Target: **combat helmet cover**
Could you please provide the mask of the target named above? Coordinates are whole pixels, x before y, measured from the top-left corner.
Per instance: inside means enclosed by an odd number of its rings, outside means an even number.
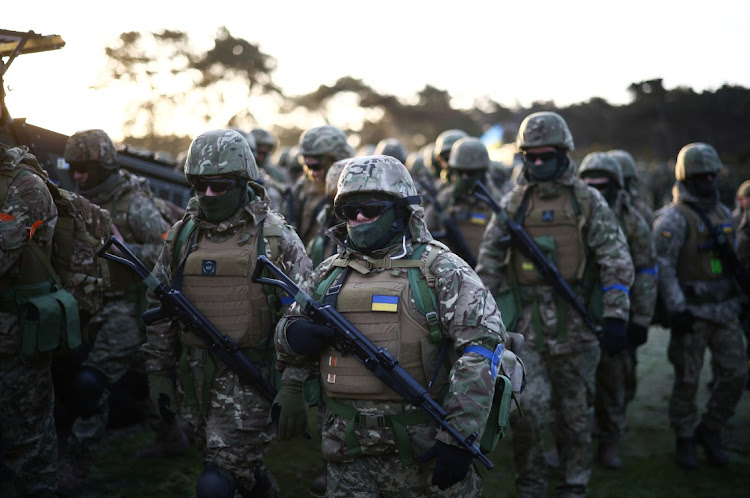
[[[325,155],[333,157],[334,160],[339,160],[354,156],[354,149],[347,143],[347,138],[343,131],[331,125],[326,125],[318,127],[312,128],[304,132],[300,137],[299,152],[302,155]]]
[[[619,188],[624,188],[624,180],[620,164],[610,153],[604,152],[593,152],[584,157],[577,171],[578,177],[585,177],[587,173],[597,172],[606,174],[615,180]]]
[[[195,138],[190,146],[185,164],[184,172],[187,178],[191,175],[209,176],[214,175],[230,175],[254,181],[259,178],[259,172],[250,147],[246,139],[238,131],[230,129],[218,129],[206,132]]]
[[[334,198],[337,192],[339,178],[344,168],[349,160],[349,157],[335,162],[330,167],[326,173],[325,181],[326,185],[326,195],[330,198]]]
[[[450,129],[444,131],[439,134],[435,142],[435,147],[433,153],[436,159],[442,154],[450,151],[454,143],[461,138],[469,136],[465,131],[458,129]]]
[[[623,179],[627,181],[636,176],[636,164],[632,155],[628,151],[618,149],[608,151],[608,154],[612,157],[617,160],[621,168]]]
[[[337,208],[346,196],[359,193],[385,193],[397,199],[418,198],[418,194],[411,176],[405,166],[398,160],[390,156],[378,155],[374,156],[357,156],[347,162],[339,178],[338,191],[335,198],[334,204]],[[408,208],[412,211],[422,210],[417,199],[416,203],[408,202]]]
[[[520,126],[517,138],[517,147],[521,150],[533,147],[540,147],[547,146],[558,147],[570,151],[574,150],[574,145],[572,135],[566,122],[559,114],[547,111],[532,113],[523,120]]]
[[[64,158],[66,162],[71,163],[89,161],[95,161],[105,170],[115,171],[119,169],[119,159],[113,142],[106,132],[100,129],[92,129],[86,130],[78,131],[67,140],[64,152]]]
[[[275,150],[278,142],[274,134],[262,128],[253,128],[250,133],[254,138],[258,146],[259,145],[267,145],[271,147],[271,150]]]
[[[407,159],[407,151],[403,144],[397,138],[385,138],[378,142],[372,155],[385,155],[393,157],[399,160],[403,164],[405,164]]]
[[[683,181],[692,176],[703,174],[718,174],[722,166],[719,156],[715,149],[710,144],[696,142],[685,146],[679,151],[675,167],[675,178],[679,181]]]
[[[478,170],[476,169],[487,170],[489,167],[490,161],[487,149],[480,139],[473,137],[464,137],[457,140],[452,146],[449,161],[450,168],[465,170]]]

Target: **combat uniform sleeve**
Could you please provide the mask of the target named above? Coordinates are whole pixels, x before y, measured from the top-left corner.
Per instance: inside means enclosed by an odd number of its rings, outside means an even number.
[[[687,308],[687,303],[677,275],[677,262],[686,237],[687,222],[677,209],[669,207],[658,213],[654,222],[652,236],[657,254],[658,276],[658,291],[664,298],[664,302],[668,315],[683,311]]]
[[[164,238],[169,226],[151,199],[144,195],[137,195],[130,204],[127,219],[133,234],[135,234],[135,240],[126,242],[130,250],[148,267],[152,267],[156,262],[162,249]]]
[[[442,405],[448,413],[447,419],[462,435],[476,432],[481,435],[490,410],[494,391],[494,383],[490,370],[490,360],[476,353],[464,351],[469,346],[479,346],[491,352],[495,351],[497,345],[504,342],[505,329],[495,302],[490,292],[471,268],[452,253],[445,252],[436,259],[430,270],[436,279],[437,298],[442,329],[458,358],[452,366],[449,377],[448,393]],[[454,443],[448,434],[440,432],[437,437],[445,443]]]
[[[500,245],[498,241],[507,235],[505,224],[494,214],[493,214],[488,224],[480,244],[476,268],[476,272],[484,284],[491,292],[495,296],[508,288],[509,284],[506,277],[507,255],[508,248]]]
[[[635,275],[630,296],[631,303],[630,314],[630,322],[643,327],[648,327],[651,322],[655,306],[657,294],[657,281],[656,252],[649,225],[638,212],[633,211],[629,213],[627,225],[629,248],[635,271]]]
[[[592,188],[588,188],[591,208],[588,226],[587,244],[599,268],[601,282],[604,291],[603,304],[603,317],[628,321],[630,306],[630,291],[634,278],[634,268],[626,239],[615,216],[602,196]]]

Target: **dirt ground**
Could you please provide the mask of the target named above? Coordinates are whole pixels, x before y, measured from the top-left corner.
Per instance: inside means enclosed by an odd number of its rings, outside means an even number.
[[[638,350],[638,392],[628,411],[628,431],[621,442],[621,455],[625,467],[617,472],[595,466],[590,484],[590,497],[732,497],[747,496],[750,475],[750,391],[746,391],[723,436],[730,455],[730,466],[724,469],[712,468],[699,450],[699,470],[684,471],[673,464],[674,440],[667,417],[667,408],[673,377],[672,367],[667,358],[668,331],[652,326],[648,343]],[[111,431],[96,449],[93,469],[84,492],[80,496],[89,498],[146,497],[194,497],[194,483],[201,469],[200,456],[194,451],[182,457],[158,460],[139,460],[134,457],[134,452],[148,444],[150,435],[142,426],[136,426]],[[314,477],[322,471],[322,462],[319,455],[320,438],[309,441],[300,440],[273,444],[266,460],[281,486],[285,497],[309,496],[307,489]],[[490,456],[496,467],[491,471],[481,471],[485,481],[484,497],[514,497],[512,457],[509,441],[501,441],[497,449]],[[706,385],[710,377],[708,352],[698,399],[699,410],[703,411],[709,392]],[[317,409],[312,409],[310,428],[314,432]],[[557,479],[551,471],[551,491]]]

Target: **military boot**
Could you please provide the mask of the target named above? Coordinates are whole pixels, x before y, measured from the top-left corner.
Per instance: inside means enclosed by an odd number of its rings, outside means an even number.
[[[604,441],[600,441],[597,453],[597,461],[604,467],[610,469],[618,469],[622,468],[622,461],[618,453],[618,445],[617,441],[610,442]]]
[[[701,445],[710,463],[719,466],[726,466],[728,463],[728,456],[722,444],[721,439],[720,430],[711,431],[702,422],[696,427],[694,440]]]
[[[676,443],[676,463],[680,466],[687,469],[698,469],[696,446],[695,438],[677,438]]]

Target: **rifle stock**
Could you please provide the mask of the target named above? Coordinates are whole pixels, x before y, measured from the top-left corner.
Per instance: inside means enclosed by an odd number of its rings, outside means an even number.
[[[219,331],[179,290],[167,288],[122,242],[112,235],[98,252],[99,257],[128,266],[140,277],[161,303],[160,307],[146,312],[142,316],[143,321],[148,325],[156,321],[167,318],[181,322],[186,329],[193,333],[230,369],[235,372],[243,384],[251,386],[263,397],[272,404],[277,393],[276,389],[264,378],[260,369],[245,356],[233,340]],[[106,252],[112,245],[116,246],[123,256],[119,256]],[[310,432],[306,432],[304,436],[311,440]]]

